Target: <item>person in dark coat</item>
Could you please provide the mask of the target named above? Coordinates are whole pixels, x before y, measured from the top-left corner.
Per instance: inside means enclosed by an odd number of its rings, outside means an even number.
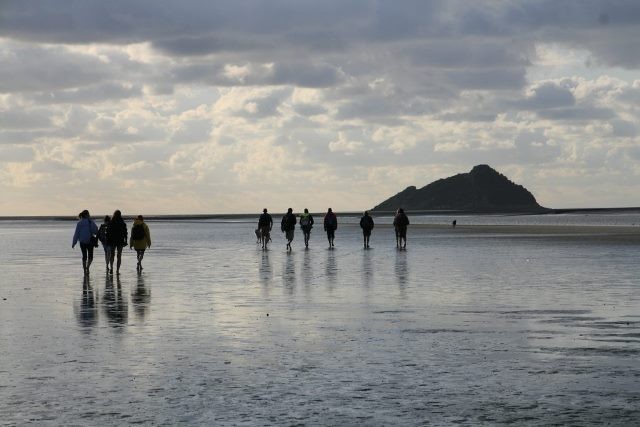
[[[329,242],[330,248],[334,247],[335,232],[337,228],[337,218],[335,214],[332,210],[332,208],[328,208],[328,210],[324,218],[324,230],[326,231],[328,240]]]
[[[113,214],[107,232],[107,242],[111,248],[110,267],[110,273],[113,274],[113,270],[114,258],[117,256],[116,274],[119,274],[121,263],[121,256],[123,247],[127,246],[128,242],[128,232],[126,223],[124,221],[120,210],[116,210]]]
[[[111,257],[111,248],[107,241],[107,233],[109,224],[111,219],[107,214],[104,218],[104,222],[100,226],[98,232],[98,238],[103,247],[105,257],[106,273],[109,273],[109,265]]]
[[[362,227],[364,243],[364,248],[369,248],[369,241],[372,229],[374,228],[374,222],[372,217],[370,216],[368,211],[365,211],[363,216],[361,217],[360,224],[361,229]]]
[[[281,229],[285,234],[287,241],[287,250],[292,250],[291,243],[294,237],[295,226],[297,222],[297,220],[293,212],[292,208],[288,208],[287,213],[283,217],[281,223]]]
[[[400,208],[394,220],[393,224],[396,230],[398,235],[399,245],[400,249],[406,249],[406,239],[407,227],[409,224],[409,220],[407,216],[402,208]]]
[[[259,234],[263,249],[267,249],[267,243],[271,240],[270,235],[273,225],[273,220],[271,216],[268,212],[266,208],[264,208],[262,213],[259,218],[258,225]]]

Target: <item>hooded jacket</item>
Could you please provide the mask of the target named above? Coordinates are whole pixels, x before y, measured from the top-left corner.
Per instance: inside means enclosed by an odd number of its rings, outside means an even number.
[[[97,235],[98,231],[98,228],[94,221],[89,218],[83,218],[78,221],[73,238],[72,247],[73,247],[79,242],[85,244],[89,244],[91,239],[92,235]]]
[[[130,239],[129,246],[137,250],[144,250],[151,247],[151,241],[149,229],[146,224],[143,220],[135,219],[133,224],[131,233],[132,237]],[[142,225],[144,232],[144,238],[135,240],[133,238],[133,228],[137,225]]]

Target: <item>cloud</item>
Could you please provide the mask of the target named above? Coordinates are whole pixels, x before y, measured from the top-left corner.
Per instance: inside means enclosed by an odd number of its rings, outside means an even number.
[[[611,184],[620,173],[637,182],[640,108],[640,82],[632,72],[640,67],[636,46],[640,33],[640,7],[635,0],[534,0],[510,1],[406,0],[395,2],[376,0],[271,0],[221,1],[189,0],[184,2],[64,0],[54,3],[5,1],[0,8],[0,170],[2,194],[31,194],[33,200],[47,201],[50,193],[70,194],[75,182],[89,183],[97,189],[94,203],[134,204],[117,191],[137,186],[158,212],[179,208],[186,211],[249,210],[272,199],[283,203],[312,194],[321,207],[334,197],[347,208],[366,208],[407,185],[421,185],[485,162],[516,173],[545,193],[545,205],[596,203],[580,196],[580,188],[595,169]],[[366,182],[371,194],[348,195],[360,182]],[[305,190],[290,190],[283,184],[305,178]],[[179,194],[180,205],[172,204],[171,194]],[[553,181],[560,176],[566,180],[562,186]]]

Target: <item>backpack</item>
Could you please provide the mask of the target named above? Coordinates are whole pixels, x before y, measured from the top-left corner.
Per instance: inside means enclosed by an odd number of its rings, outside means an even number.
[[[98,240],[104,244],[107,240],[107,231],[108,227],[107,224],[102,224],[99,229],[98,234]]]
[[[145,239],[145,233],[144,228],[142,224],[136,224],[132,226],[131,234],[131,238],[134,240],[141,240]]]

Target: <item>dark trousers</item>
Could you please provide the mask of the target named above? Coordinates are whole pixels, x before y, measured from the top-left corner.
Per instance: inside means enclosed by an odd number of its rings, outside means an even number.
[[[93,259],[93,255],[94,247],[92,244],[88,244],[80,242],[80,247],[82,254],[82,260],[87,262],[87,258],[88,259],[90,263]]]

